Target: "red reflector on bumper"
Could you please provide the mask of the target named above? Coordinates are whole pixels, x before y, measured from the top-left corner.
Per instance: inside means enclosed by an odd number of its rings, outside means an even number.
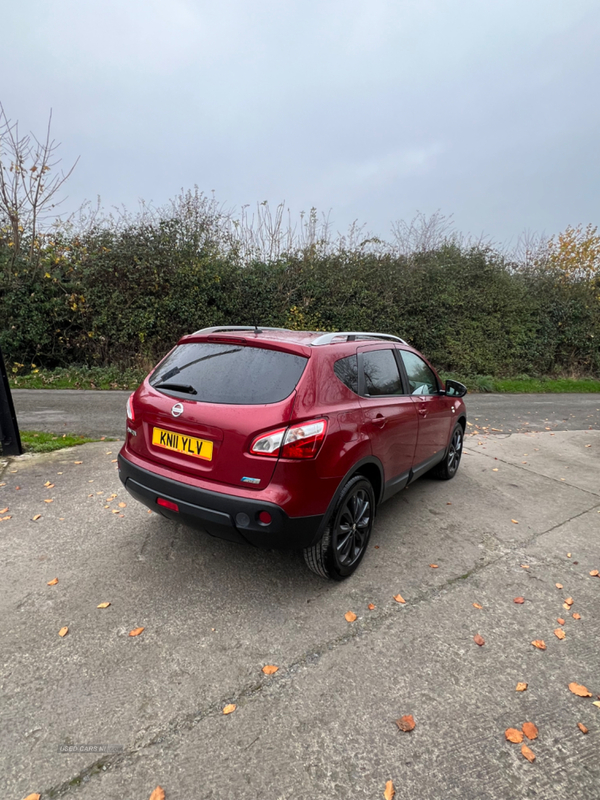
[[[272,520],[271,514],[269,512],[265,511],[261,511],[258,516],[259,521],[263,524],[270,524]]]
[[[177,504],[163,498],[157,498],[157,503],[158,505],[166,508],[179,513],[179,508]]]

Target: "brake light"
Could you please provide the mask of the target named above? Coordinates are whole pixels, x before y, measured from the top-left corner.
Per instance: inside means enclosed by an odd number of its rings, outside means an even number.
[[[250,449],[251,454],[295,459],[312,458],[316,456],[320,449],[326,433],[327,423],[326,419],[320,419],[292,425],[287,429],[279,429],[256,439]]]
[[[134,411],[132,402],[133,394],[128,398],[127,403],[127,416],[129,420],[134,421],[135,419]]]

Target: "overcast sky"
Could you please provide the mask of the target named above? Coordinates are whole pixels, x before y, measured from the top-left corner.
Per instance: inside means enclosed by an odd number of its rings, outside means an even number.
[[[105,206],[122,203],[133,209],[140,197],[159,205],[194,183],[232,208],[263,200],[286,201],[295,212],[317,206],[342,231],[355,218],[379,235],[387,236],[392,220],[412,218],[415,211],[453,213],[458,229],[507,242],[525,229],[552,233],[578,222],[600,224],[600,0],[339,0],[212,0],[23,0],[3,3],[0,55],[0,98],[9,116],[35,132],[42,132],[50,107],[65,163],[82,156],[68,186],[69,206],[100,195]]]

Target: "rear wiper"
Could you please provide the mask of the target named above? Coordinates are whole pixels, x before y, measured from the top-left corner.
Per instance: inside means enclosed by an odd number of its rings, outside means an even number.
[[[184,384],[172,383],[167,382],[155,385],[154,388],[159,389],[169,389],[174,391],[186,393],[196,395],[197,391],[193,386]]]

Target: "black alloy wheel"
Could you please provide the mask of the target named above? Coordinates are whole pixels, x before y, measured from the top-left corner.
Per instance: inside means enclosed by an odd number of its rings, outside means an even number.
[[[460,463],[464,441],[464,431],[461,423],[456,423],[452,433],[449,445],[444,458],[440,464],[433,469],[432,474],[436,477],[443,480],[449,480],[454,477],[458,469]]]

